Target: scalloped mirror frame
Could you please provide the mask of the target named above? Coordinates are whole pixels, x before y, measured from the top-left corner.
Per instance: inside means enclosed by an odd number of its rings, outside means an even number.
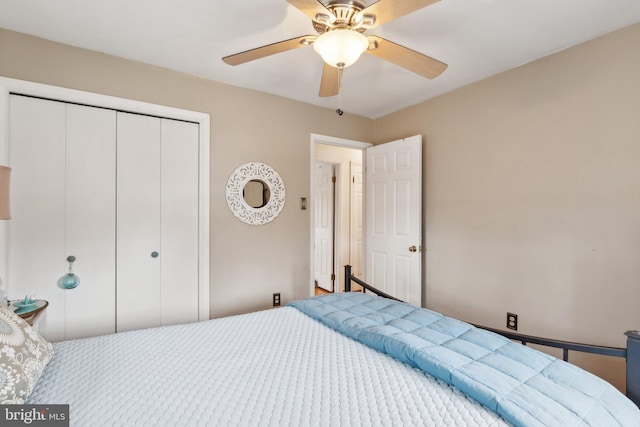
[[[226,186],[226,198],[228,206],[232,213],[242,222],[252,225],[264,225],[274,220],[279,214],[284,207],[285,199],[285,188],[283,180],[280,176],[274,169],[267,165],[259,162],[250,162],[241,165],[231,174]],[[246,184],[252,180],[261,180],[269,187],[270,197],[267,203],[263,206],[259,208],[255,208],[248,205],[243,196],[243,191]]]

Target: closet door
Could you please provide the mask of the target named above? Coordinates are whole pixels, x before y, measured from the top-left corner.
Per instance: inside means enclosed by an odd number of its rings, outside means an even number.
[[[7,281],[6,286],[10,299],[22,298],[27,294],[35,294],[37,298],[47,300],[49,305],[39,329],[48,340],[56,341],[64,339],[65,292],[57,286],[57,279],[66,272],[65,255],[65,126],[66,105],[62,103],[12,95],[10,99],[10,142],[9,155],[12,169],[11,186],[11,208],[12,219],[8,222],[9,232]]]
[[[160,245],[160,119],[153,117],[119,112],[117,116],[117,285],[117,332],[161,325],[160,261],[163,256]]]
[[[11,298],[20,298],[28,293],[50,302],[40,328],[47,339],[55,341],[111,333],[115,331],[115,242],[115,111],[20,96],[11,96],[10,147],[10,159],[13,170],[12,185],[12,219],[9,225],[9,274],[7,286]],[[81,279],[80,286],[66,291],[58,286],[58,279],[67,272],[69,255],[75,255],[74,271]]]
[[[66,240],[65,256],[75,255],[74,271],[81,279],[80,286],[74,289],[63,291],[65,295],[65,338],[70,339],[115,333],[115,255],[116,141],[116,112],[112,110],[67,104],[66,115]]]
[[[161,324],[165,325],[198,321],[198,240],[199,232],[198,228],[199,130],[198,124],[167,119],[161,119],[161,254],[160,258],[161,272]]]
[[[99,335],[133,329],[195,321],[208,318],[208,291],[199,288],[199,279],[207,264],[200,252],[209,229],[199,216],[207,212],[208,202],[200,204],[200,197],[205,197],[208,181],[200,173],[200,129],[197,123],[119,112],[110,109],[84,106],[17,95],[9,95],[9,162],[12,169],[12,220],[7,222],[7,250],[6,287],[10,298],[15,299],[33,294],[50,302],[39,328],[51,341]],[[80,278],[80,286],[74,289],[61,289],[57,282],[68,270],[67,256],[75,256],[74,271]],[[209,287],[204,273],[202,287]],[[202,292],[204,301],[198,299]]]
[[[117,331],[198,321],[198,207],[198,183],[199,133],[198,124],[126,113],[118,113],[117,191]]]

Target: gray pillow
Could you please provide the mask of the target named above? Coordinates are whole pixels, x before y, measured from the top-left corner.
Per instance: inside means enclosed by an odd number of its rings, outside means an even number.
[[[23,320],[7,307],[0,305],[0,404],[22,404],[32,391],[44,368],[53,355],[52,345],[48,342]]]

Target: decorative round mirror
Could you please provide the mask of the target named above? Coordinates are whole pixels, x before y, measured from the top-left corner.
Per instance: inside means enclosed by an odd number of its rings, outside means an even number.
[[[285,200],[285,189],[283,181],[277,172],[268,165],[257,162],[241,164],[230,176],[226,188],[226,197],[229,208],[238,219],[248,224],[255,225],[263,225],[275,219],[283,208]]]

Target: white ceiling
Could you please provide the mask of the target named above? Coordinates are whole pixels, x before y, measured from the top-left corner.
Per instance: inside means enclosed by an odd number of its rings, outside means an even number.
[[[110,0],[106,1],[78,0],[0,0],[0,27],[84,48],[167,68],[229,84],[253,89],[333,109],[337,109],[371,118],[376,118],[623,27],[640,21],[640,0],[444,0],[367,32],[378,35],[447,63],[449,68],[435,80],[429,80],[370,55],[364,55],[356,64],[344,70],[340,95],[328,98],[318,97],[322,60],[311,47],[305,47],[233,67],[221,62],[222,57],[263,45],[307,34],[316,34],[309,19],[285,0]]]

